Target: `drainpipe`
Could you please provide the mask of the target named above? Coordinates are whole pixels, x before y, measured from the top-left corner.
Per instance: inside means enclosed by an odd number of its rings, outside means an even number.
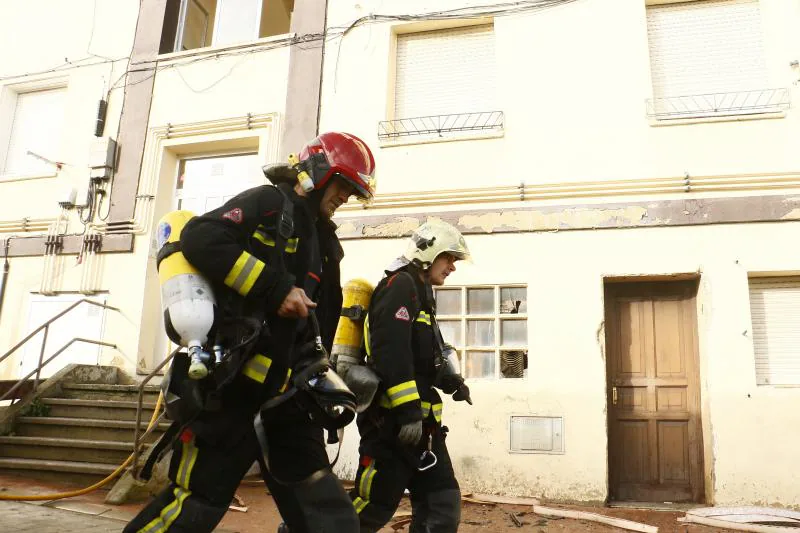
[[[4,264],[3,268],[2,277],[0,280],[0,317],[2,314],[2,310],[6,287],[9,274],[10,266],[8,259],[9,252],[9,248],[11,237],[9,237],[5,240],[4,257]]]

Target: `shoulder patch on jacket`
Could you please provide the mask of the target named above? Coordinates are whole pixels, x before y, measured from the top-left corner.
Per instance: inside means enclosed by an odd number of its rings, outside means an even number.
[[[396,319],[406,321],[410,321],[410,316],[408,311],[406,307],[405,306],[401,306],[396,312],[394,316],[395,316]]]
[[[240,224],[243,219],[243,214],[241,208],[235,208],[227,212],[222,215],[222,218],[228,219],[235,223]]]

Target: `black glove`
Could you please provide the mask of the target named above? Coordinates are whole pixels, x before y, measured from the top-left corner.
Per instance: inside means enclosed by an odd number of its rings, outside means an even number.
[[[467,401],[468,404],[473,405],[473,403],[470,396],[470,392],[468,387],[464,382],[455,392],[451,397],[456,401]]]
[[[442,376],[438,379],[438,383],[435,385],[439,388],[446,394],[452,394],[456,392],[464,382],[463,377],[455,375],[451,375],[449,376]]]
[[[409,446],[416,446],[421,440],[423,432],[422,420],[404,423],[400,429],[398,435],[398,440],[402,443]]]

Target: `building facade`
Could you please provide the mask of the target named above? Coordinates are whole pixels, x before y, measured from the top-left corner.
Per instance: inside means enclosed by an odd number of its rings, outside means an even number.
[[[340,216],[340,233],[346,240],[345,277],[369,276],[376,284],[384,267],[404,249],[400,237],[430,216],[455,223],[465,234],[475,262],[461,265],[437,294],[442,332],[459,350],[476,405],[446,403],[444,417],[457,476],[469,490],[541,496],[563,500],[633,500],[798,505],[800,497],[790,466],[797,456],[796,411],[792,406],[800,379],[796,346],[799,257],[785,242],[797,233],[800,121],[792,103],[797,97],[799,40],[791,27],[800,20],[800,5],[782,1],[610,2],[591,0],[486,5],[462,1],[429,3],[332,2],[328,11],[329,43],[324,64],[321,128],[351,130],[376,148],[379,195],[371,209],[352,208]],[[341,466],[344,474],[356,470],[353,461]]]
[[[430,216],[449,220],[461,229],[473,254],[437,293],[440,327],[459,351],[475,405],[446,403],[444,417],[457,476],[468,490],[582,501],[633,500],[800,505],[792,467],[798,459],[795,403],[800,379],[797,320],[800,302],[800,261],[790,244],[800,221],[800,119],[797,114],[800,4],[778,0],[628,1],[566,0],[496,3],[461,0],[382,2],[371,0],[143,0],[114,7],[83,0],[65,7],[43,0],[16,4],[3,23],[46,18],[52,42],[4,43],[24,52],[0,65],[0,194],[5,208],[0,225],[10,264],[0,317],[0,347],[11,346],[60,309],[86,295],[120,310],[78,307],[47,339],[49,351],[76,335],[101,338],[117,348],[75,349],[58,361],[113,364],[141,374],[151,371],[166,355],[153,247],[155,223],[170,209],[209,210],[244,188],[265,182],[259,167],[282,160],[319,130],[354,132],[374,148],[379,194],[371,207],[347,204],[336,217],[345,248],[344,279],[362,276],[377,283],[385,267],[403,250],[407,233]],[[39,344],[30,343],[0,366],[4,379],[23,377],[38,362]],[[345,478],[355,473],[357,434],[349,427],[337,471]],[[95,136],[100,99],[105,100],[104,128]]]

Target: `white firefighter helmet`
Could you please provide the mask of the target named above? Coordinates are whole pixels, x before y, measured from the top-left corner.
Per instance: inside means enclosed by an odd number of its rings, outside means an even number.
[[[394,263],[413,263],[424,269],[429,268],[438,256],[443,253],[448,253],[460,260],[470,260],[471,256],[463,235],[453,225],[438,219],[433,219],[424,223],[413,231],[405,253]]]

